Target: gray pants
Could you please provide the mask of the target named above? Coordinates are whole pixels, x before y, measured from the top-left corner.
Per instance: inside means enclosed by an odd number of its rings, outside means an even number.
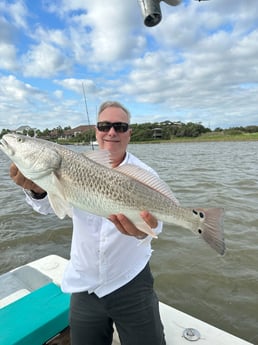
[[[158,300],[153,288],[153,279],[148,263],[145,268],[130,282],[124,286],[106,296],[99,298],[94,294],[89,294],[86,292],[72,294],[71,301],[70,315],[71,341],[71,345],[111,345],[113,336],[113,322],[115,323],[119,336],[122,345],[165,345],[165,341],[164,334],[159,312]]]

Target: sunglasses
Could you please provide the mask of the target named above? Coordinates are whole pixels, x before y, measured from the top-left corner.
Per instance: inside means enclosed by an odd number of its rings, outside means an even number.
[[[127,131],[129,127],[129,125],[128,123],[120,122],[110,122],[105,121],[101,122],[97,122],[97,129],[102,132],[109,132],[109,130],[113,127],[115,131],[119,133],[123,133]]]

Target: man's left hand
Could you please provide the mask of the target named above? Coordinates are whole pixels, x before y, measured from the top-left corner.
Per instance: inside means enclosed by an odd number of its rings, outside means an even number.
[[[110,215],[108,219],[114,223],[118,230],[122,233],[126,235],[137,237],[140,237],[146,235],[146,234],[137,228],[125,215],[121,214],[116,214],[118,215]],[[150,228],[154,229],[158,226],[158,222],[156,218],[151,214],[147,211],[143,211],[139,213],[142,218]]]

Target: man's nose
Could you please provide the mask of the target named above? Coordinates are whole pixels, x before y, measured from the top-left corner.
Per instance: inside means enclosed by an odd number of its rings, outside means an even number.
[[[117,133],[114,128],[115,127],[111,127],[109,131],[108,132],[109,135],[115,135]]]

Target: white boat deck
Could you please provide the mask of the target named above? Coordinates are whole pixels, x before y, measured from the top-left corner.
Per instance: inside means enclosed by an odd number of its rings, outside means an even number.
[[[0,276],[0,309],[21,298],[33,291],[51,282],[60,285],[64,269],[67,263],[67,259],[54,255],[50,255],[4,274]],[[193,341],[197,344],[218,345],[253,345],[246,341],[208,324],[191,316],[162,303],[160,303],[161,316],[165,329],[167,345],[186,345]],[[115,333],[113,345],[119,345],[118,335]]]

